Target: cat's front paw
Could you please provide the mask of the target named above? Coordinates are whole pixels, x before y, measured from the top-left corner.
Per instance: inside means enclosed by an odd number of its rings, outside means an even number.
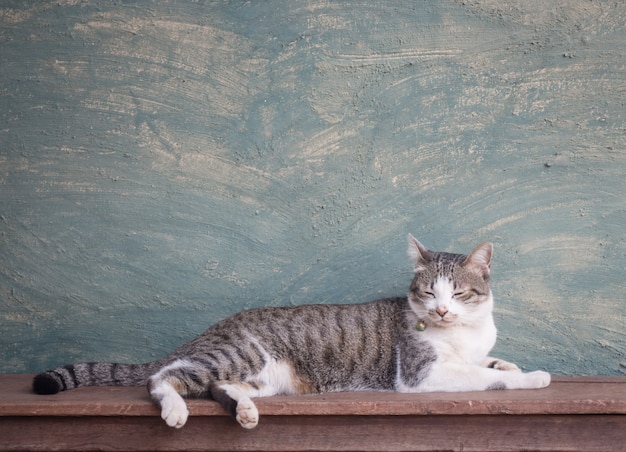
[[[529,389],[534,389],[545,388],[550,384],[551,380],[551,376],[549,373],[542,371],[536,371],[525,374],[527,387]]]
[[[520,372],[521,370],[516,364],[502,360],[498,359],[498,360],[494,361],[490,367],[491,367],[498,370],[507,371],[516,371]]]
[[[516,371],[521,372],[521,370],[516,364],[497,358],[489,357],[489,356],[483,360],[482,366],[489,368],[492,368],[497,370],[508,371]]]
[[[161,400],[161,416],[168,426],[178,428],[184,426],[188,419],[189,413],[184,399],[177,394],[173,395],[168,395]]]
[[[238,402],[236,410],[237,412],[236,419],[242,427],[248,429],[252,429],[258,425],[259,418],[259,414],[258,410],[252,400],[248,399],[243,399]]]

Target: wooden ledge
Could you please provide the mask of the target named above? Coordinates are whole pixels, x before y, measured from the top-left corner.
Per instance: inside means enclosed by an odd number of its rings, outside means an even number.
[[[300,416],[323,415],[358,416],[377,415],[467,415],[504,414],[516,415],[531,414],[626,414],[626,377],[554,377],[552,384],[544,390],[527,390],[449,393],[406,394],[388,392],[369,392],[337,393],[302,396],[277,396],[254,399],[262,416]],[[13,375],[0,375],[0,416],[159,416],[159,411],[151,401],[145,387],[97,387],[81,388],[47,396],[32,394],[31,385],[33,375],[17,374]],[[218,403],[210,400],[187,400],[191,416],[228,416]]]
[[[434,449],[465,450],[619,450],[626,442],[626,377],[555,377],[550,387],[540,390],[491,391],[487,392],[410,394],[371,392],[259,398],[255,400],[261,415],[260,425],[250,432],[240,428],[217,403],[207,400],[189,400],[190,419],[187,425],[179,430],[169,428],[161,421],[158,409],[152,404],[144,387],[115,387],[83,388],[48,396],[34,395],[30,388],[33,375],[0,375],[0,450],[334,450],[430,450]]]

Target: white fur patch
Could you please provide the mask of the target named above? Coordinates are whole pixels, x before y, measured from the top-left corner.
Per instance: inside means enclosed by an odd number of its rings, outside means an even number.
[[[277,361],[268,354],[264,348],[254,336],[248,334],[248,339],[255,344],[257,348],[261,351],[264,357],[266,364],[263,369],[249,381],[258,385],[260,389],[248,394],[251,397],[261,397],[279,394],[296,394],[297,392],[293,378],[293,369],[289,363],[282,361]]]
[[[293,371],[291,365],[287,363],[274,360],[270,360],[263,369],[256,377],[255,380],[260,384],[261,388],[257,396],[261,397],[278,394],[296,394],[296,390],[293,379]]]
[[[161,408],[161,416],[168,426],[173,427],[180,428],[185,425],[189,415],[186,403],[183,398],[170,383],[163,379],[163,375],[170,370],[193,366],[190,362],[184,359],[180,359],[162,368],[149,379],[152,381],[158,381],[151,388],[150,394],[152,398],[158,402]]]
[[[449,311],[452,309],[453,285],[449,278],[439,276],[435,281],[433,285],[433,291],[435,295],[435,299],[436,303],[435,310]]]
[[[180,428],[185,425],[189,415],[188,409],[184,400],[171,384],[165,381],[161,381],[151,388],[151,396],[158,401],[161,408],[161,416],[168,426],[173,427]]]

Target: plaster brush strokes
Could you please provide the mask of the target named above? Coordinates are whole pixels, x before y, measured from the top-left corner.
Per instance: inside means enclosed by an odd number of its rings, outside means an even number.
[[[0,9],[0,237],[0,372],[33,372],[64,362],[84,360],[141,362],[157,358],[233,312],[252,307],[325,302],[353,303],[403,293],[411,277],[404,250],[408,231],[433,249],[469,251],[478,241],[495,242],[492,274],[500,339],[495,353],[528,368],[543,368],[557,374],[626,374],[623,296],[626,278],[625,127],[624,53],[626,6],[619,2],[385,1],[176,2],[166,0],[105,3],[88,0],[4,2]]]

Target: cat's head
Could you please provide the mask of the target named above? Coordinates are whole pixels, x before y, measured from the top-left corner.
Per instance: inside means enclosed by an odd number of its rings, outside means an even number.
[[[415,275],[410,287],[408,297],[411,308],[426,325],[445,327],[457,325],[470,325],[479,323],[492,313],[493,300],[489,284],[490,263],[493,247],[491,243],[484,243],[478,246],[468,255],[430,251],[409,233],[409,247],[408,252],[414,264]]]

